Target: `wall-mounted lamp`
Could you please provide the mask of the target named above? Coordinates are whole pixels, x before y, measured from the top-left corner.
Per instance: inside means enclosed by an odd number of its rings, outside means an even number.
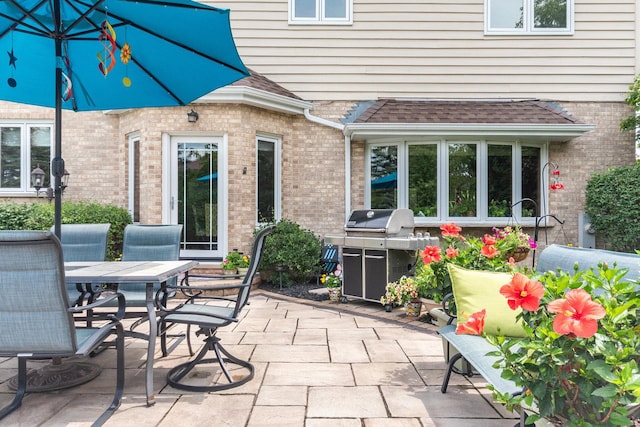
[[[44,186],[45,178],[46,174],[38,165],[31,173],[31,181],[32,185],[36,190],[36,194],[38,198],[40,191]],[[60,190],[62,194],[66,188],[67,188],[70,174],[65,168],[61,177]],[[50,185],[45,189],[48,201],[50,202],[54,197],[54,190]]]
[[[194,123],[198,121],[199,116],[197,112],[192,109],[191,111],[187,113],[188,121],[190,123]]]
[[[32,170],[31,175],[31,180],[32,186],[36,189],[37,195],[38,198],[39,196],[39,192],[42,187],[44,187],[44,183],[45,173],[37,164],[37,167]]]

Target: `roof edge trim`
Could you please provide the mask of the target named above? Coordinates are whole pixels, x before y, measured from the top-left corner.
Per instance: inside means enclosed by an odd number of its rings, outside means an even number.
[[[197,99],[192,103],[240,103],[279,112],[304,115],[304,110],[312,108],[312,103],[291,98],[284,96],[261,90],[244,86],[227,86],[218,89]]]
[[[496,137],[535,138],[561,141],[578,137],[595,128],[595,125],[581,124],[568,124],[564,125],[554,124],[446,124],[439,123],[435,124],[426,123],[420,124],[385,123],[365,124],[358,124],[350,123],[345,126],[344,133],[353,140],[364,140],[372,138],[381,138],[415,136],[457,136]]]

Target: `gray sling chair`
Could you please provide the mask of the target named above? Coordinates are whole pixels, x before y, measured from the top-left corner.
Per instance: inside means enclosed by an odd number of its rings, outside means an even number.
[[[60,240],[62,245],[64,260],[65,262],[104,261],[106,257],[108,234],[110,224],[107,223],[103,224],[62,224]],[[80,285],[68,284],[67,287],[68,294],[71,305],[82,305],[85,298],[90,298],[100,292],[101,284],[91,284],[91,289],[87,289]],[[53,233],[53,226],[51,230]]]
[[[276,226],[267,226],[257,234],[254,241],[248,271],[241,284],[221,286],[216,286],[215,290],[228,290],[235,289],[239,292],[232,298],[221,296],[205,295],[204,291],[212,288],[204,286],[199,287],[192,283],[184,283],[175,287],[183,292],[187,297],[187,301],[175,308],[171,309],[164,307],[160,310],[160,315],[165,321],[170,322],[198,326],[197,335],[204,335],[204,346],[193,360],[179,365],[171,369],[167,375],[168,384],[173,387],[191,391],[215,391],[224,390],[239,386],[251,380],[255,374],[253,365],[232,355],[221,345],[220,340],[216,335],[217,330],[239,320],[239,315],[242,309],[248,302],[252,282],[260,263],[266,237]],[[188,384],[182,381],[188,373],[201,364],[217,364],[218,364],[228,383],[221,383],[205,386],[200,386]],[[247,374],[242,377],[230,374],[227,364],[232,364],[240,367]],[[205,355],[211,350],[215,353],[215,357],[205,359]],[[216,300],[223,303],[212,304]]]
[[[27,360],[61,358],[76,356],[87,356],[114,333],[117,363],[116,388],[112,403],[93,425],[102,425],[120,406],[124,384],[124,332],[120,321],[124,315],[124,297],[119,293],[92,304],[70,308],[65,281],[62,247],[59,240],[50,231],[0,231],[0,305],[0,357],[18,357],[17,392],[12,402],[0,410],[1,419],[20,406],[27,388]],[[102,326],[81,328],[75,326],[72,314],[103,305],[104,301],[117,300],[118,304],[117,313],[108,315]]]
[[[123,244],[122,261],[164,261],[179,260],[182,225],[148,225],[130,224],[125,227],[123,238]],[[118,285],[118,291],[125,296],[126,304],[126,318],[139,318],[139,320],[132,324],[126,334],[135,337],[146,338],[146,335],[135,331],[136,327],[148,320],[148,314],[146,310],[146,292],[144,284],[138,283],[124,283]],[[160,298],[165,305],[167,298],[174,296],[175,292],[158,294],[161,285],[154,285],[154,294]],[[161,348],[163,356],[167,355],[166,341],[163,340]],[[159,331],[164,330],[166,323],[160,320]],[[175,285],[178,280],[172,279],[167,285]]]

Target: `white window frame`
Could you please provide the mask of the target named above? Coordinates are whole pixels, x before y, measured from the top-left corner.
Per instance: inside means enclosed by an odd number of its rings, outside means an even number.
[[[330,18],[326,17],[325,4],[325,0],[315,0],[316,4],[316,8],[315,17],[297,17],[295,9],[295,0],[289,0],[289,24],[298,25],[351,25],[353,22],[353,0],[344,0],[346,9],[344,18]]]
[[[535,146],[540,148],[540,165],[548,163],[548,143],[540,142],[503,141],[497,142],[491,139],[473,140],[456,139],[439,139],[437,143],[438,163],[439,170],[437,188],[438,212],[436,217],[415,217],[416,225],[429,226],[454,221],[461,224],[486,225],[497,225],[502,221],[507,225],[514,217],[520,225],[535,226],[535,217],[521,217],[522,208],[520,204],[513,207],[512,217],[488,217],[488,183],[486,179],[487,167],[488,146],[499,144],[509,145],[514,147],[512,155],[514,162],[512,173],[513,191],[512,196],[514,200],[522,200],[522,176],[521,169],[522,151],[524,147]],[[449,144],[477,144],[477,182],[476,186],[477,216],[468,218],[464,217],[450,217],[444,207],[448,206],[449,198],[448,159],[448,148]],[[408,146],[423,143],[429,143],[433,144],[434,140],[413,140],[409,141],[385,140],[383,141],[371,141],[367,144],[364,176],[365,180],[365,206],[371,208],[371,156],[373,147],[397,145],[398,156],[397,165],[397,176],[398,208],[409,208],[408,181]],[[539,216],[545,215],[544,208],[549,206],[548,201],[549,192],[544,189],[545,181],[542,176],[539,178],[541,203],[538,207]]]
[[[567,27],[563,28],[534,28],[534,0],[523,0],[523,5],[524,9],[523,16],[523,28],[490,28],[491,6],[492,0],[485,0],[485,35],[574,35],[574,0],[567,0]]]
[[[139,148],[140,140],[140,136],[137,132],[128,136],[128,154],[129,152],[128,161],[128,212],[133,220],[139,212],[135,212],[136,198],[140,198],[141,194],[136,194],[136,161],[140,159],[136,159],[136,147]]]
[[[256,196],[255,201],[256,226],[264,225],[258,217],[258,182],[257,178],[258,170],[258,147],[260,141],[271,143],[273,144],[274,152],[274,221],[280,221],[282,217],[282,191],[281,150],[282,142],[280,138],[263,134],[258,134],[256,137],[256,148],[255,161],[256,169],[255,171],[256,175],[255,192]]]
[[[49,167],[54,154],[54,130],[53,121],[47,121],[39,122],[33,121],[8,121],[4,122],[0,122],[0,127],[16,127],[20,128],[21,152],[20,166],[21,188],[0,188],[0,196],[36,196],[36,191],[31,182],[31,172],[37,165],[31,165],[31,153],[30,128],[35,127],[50,127],[50,152]],[[54,177],[51,174],[45,182],[48,186],[53,187],[53,181]],[[41,188],[40,194],[46,190]]]

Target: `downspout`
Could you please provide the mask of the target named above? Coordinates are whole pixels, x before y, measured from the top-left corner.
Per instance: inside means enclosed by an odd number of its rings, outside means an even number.
[[[344,140],[345,181],[345,193],[344,197],[345,203],[345,219],[349,217],[350,213],[350,176],[351,178],[350,165],[351,161],[350,156],[351,141],[349,137],[345,135]],[[305,118],[310,121],[325,126],[344,131],[345,125],[331,121],[311,114],[309,108],[304,108],[304,114]]]

